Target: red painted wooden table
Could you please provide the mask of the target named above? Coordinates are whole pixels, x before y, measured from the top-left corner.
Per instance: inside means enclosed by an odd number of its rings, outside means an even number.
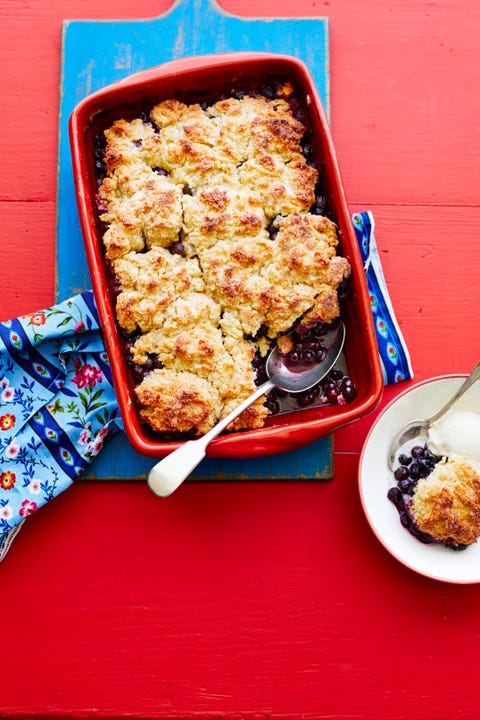
[[[3,660],[0,676],[0,717],[321,718],[480,718],[479,664],[480,587],[436,582],[409,571],[388,555],[371,532],[360,507],[356,476],[360,451],[375,414],[335,434],[335,478],[327,482],[189,483],[165,502],[154,498],[143,482],[79,482],[28,521],[0,569],[0,644]],[[332,130],[351,210],[371,209],[375,213],[379,250],[398,319],[410,349],[416,380],[447,372],[468,372],[480,357],[479,230],[480,7],[476,1],[399,0],[390,4],[375,0],[284,0],[281,16],[330,17],[331,117]],[[44,0],[34,3],[0,0],[1,42],[0,202],[1,242],[0,321],[47,306],[54,301],[55,213],[61,31],[63,18],[125,18],[157,16],[169,7],[167,0],[145,0],[140,6],[127,0]],[[239,16],[274,17],[280,12],[276,0],[222,0],[222,8]],[[386,388],[382,406],[406,385]]]

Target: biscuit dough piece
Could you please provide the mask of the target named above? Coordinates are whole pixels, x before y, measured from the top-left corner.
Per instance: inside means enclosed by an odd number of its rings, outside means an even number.
[[[247,160],[239,170],[238,175],[241,184],[255,190],[260,195],[267,217],[272,218],[278,215],[286,215],[293,212],[307,212],[315,200],[315,185],[318,174],[316,170],[307,164],[303,156],[298,155],[287,163],[277,156],[264,153]]]
[[[236,160],[229,146],[221,145],[219,141],[219,129],[199,104],[186,105],[174,100],[167,100],[158,104],[152,109],[150,116],[160,132],[149,137],[143,145],[143,155],[150,165],[155,165],[169,172],[172,180],[178,184],[187,186],[194,189],[209,183],[228,182],[234,180],[236,172]]]
[[[447,460],[438,463],[428,477],[419,480],[412,501],[411,508],[412,516],[419,529],[431,535],[434,539],[454,546],[474,544],[480,535],[480,472],[469,463],[459,460]]]
[[[254,190],[230,185],[210,185],[198,191],[194,196],[183,196],[183,228],[187,243],[200,255],[221,240],[238,240],[262,234],[268,239],[267,226],[267,218],[265,214],[261,198]]]
[[[103,237],[108,258],[116,258],[131,250],[142,251],[144,244],[148,247],[159,246],[168,247],[178,239],[182,224],[183,215],[182,208],[182,189],[167,178],[146,167],[139,166],[134,164],[121,167],[115,174],[103,181],[99,189],[99,201],[105,210],[99,218],[110,226]]]
[[[323,216],[298,213],[293,213],[277,222],[278,232],[274,245],[275,251],[273,262],[265,269],[264,274],[274,288],[270,311],[265,319],[271,337],[290,328],[297,318],[304,314],[302,321],[307,325],[333,321],[340,314],[337,290],[342,281],[350,276],[351,268],[346,258],[336,255],[338,240],[337,230],[335,224]]]
[[[166,433],[179,432],[188,433],[194,431],[199,435],[205,434],[215,423],[221,408],[218,392],[207,380],[189,372],[179,372],[163,369],[157,369],[150,372],[135,390],[140,406],[139,412],[141,417],[151,426],[154,431]]]
[[[120,168],[128,164],[132,165],[142,163],[143,165],[142,148],[143,144],[147,142],[149,138],[154,137],[154,128],[149,124],[143,122],[139,117],[130,121],[120,119],[115,121],[105,132],[106,146],[104,158],[107,168],[107,174],[109,176]]]
[[[140,365],[144,364],[149,354],[162,354],[162,362],[166,363],[171,354],[171,349],[178,335],[188,336],[189,332],[194,332],[196,327],[201,327],[207,335],[219,326],[221,309],[217,303],[202,292],[193,292],[173,299],[162,315],[163,323],[147,332],[142,333],[134,343],[131,349],[133,360]],[[208,344],[208,336],[205,343]]]
[[[275,153],[287,160],[295,154],[301,153],[300,141],[304,132],[304,126],[292,116],[289,104],[283,99],[269,100],[264,97],[253,97],[245,96],[241,98],[229,98],[218,101],[212,106],[207,111],[219,129],[219,146],[223,149],[229,148],[239,164],[248,158],[260,153]]]
[[[180,330],[170,336],[160,329],[156,329],[141,336],[134,345],[132,351],[137,360],[145,357],[142,351],[157,355],[164,366],[177,372],[187,371],[208,379],[215,371],[216,367],[224,352],[221,330],[209,323],[201,323],[190,327]]]
[[[187,259],[160,248],[144,253],[130,253],[114,261],[113,268],[120,290],[116,302],[116,314],[119,325],[129,333],[139,329],[144,332],[164,325],[166,315],[171,307],[179,297],[189,296],[193,293],[201,293],[204,289],[204,283],[197,259]]]
[[[263,270],[274,260],[274,245],[266,233],[257,236],[236,241],[219,241],[213,246],[202,253],[202,266],[207,290],[215,300],[237,320],[244,334],[255,336],[260,327],[264,323],[272,301],[273,290],[271,282],[262,275]]]

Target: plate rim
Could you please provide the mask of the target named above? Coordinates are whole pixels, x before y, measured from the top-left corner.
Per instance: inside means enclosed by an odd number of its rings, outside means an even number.
[[[480,584],[480,566],[476,577],[453,577],[433,571],[430,572],[422,567],[412,562],[385,540],[378,528],[365,495],[365,475],[363,471],[366,454],[370,447],[372,437],[385,415],[402,399],[424,386],[447,380],[464,379],[469,375],[466,373],[445,373],[420,380],[406,388],[389,401],[382,409],[371,426],[366,436],[359,456],[358,473],[358,487],[362,509],[371,530],[384,549],[401,564],[414,572],[423,576],[440,582],[464,585]]]

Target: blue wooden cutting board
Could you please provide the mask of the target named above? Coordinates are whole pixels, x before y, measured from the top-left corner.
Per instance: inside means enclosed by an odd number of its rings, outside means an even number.
[[[297,56],[308,64],[327,112],[329,114],[329,47],[328,20],[323,18],[246,19],[227,14],[213,0],[179,0],[162,16],[148,20],[108,21],[65,21],[63,27],[63,43],[60,105],[57,222],[56,288],[57,300],[61,300],[91,287],[77,213],[68,137],[68,118],[75,105],[87,95],[130,74],[179,57],[234,51],[265,51]],[[329,479],[333,473],[333,444],[330,436],[299,450],[264,458],[239,460],[205,459],[193,474],[193,478],[210,480],[299,478],[306,479]],[[152,465],[152,460],[139,455],[132,450],[122,433],[113,439],[92,465],[87,477],[98,479],[143,479]]]

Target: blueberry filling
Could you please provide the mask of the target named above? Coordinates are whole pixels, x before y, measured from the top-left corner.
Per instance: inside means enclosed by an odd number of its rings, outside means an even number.
[[[311,213],[318,215],[326,215],[327,209],[327,201],[325,195],[317,194],[315,199],[315,203],[311,209]]]
[[[351,402],[358,396],[354,383],[347,373],[338,367],[335,367],[318,383],[313,388],[301,393],[287,393],[276,388],[271,391],[272,407],[267,405],[273,415],[292,408],[292,404],[298,408],[304,408],[314,405],[336,404],[343,405]],[[307,328],[299,322],[292,334],[293,346],[286,355],[287,362],[292,365],[301,364],[307,365],[320,361],[325,357],[327,350],[323,343],[323,339],[330,326],[320,324]],[[268,379],[266,371],[266,357],[262,357],[257,351],[252,364],[256,375],[255,383],[259,386]]]
[[[459,545],[455,546],[446,542],[441,543],[431,536],[418,528],[410,512],[411,499],[415,492],[419,479],[428,477],[436,465],[442,458],[432,453],[426,444],[423,445],[414,445],[410,450],[400,453],[397,458],[397,465],[394,470],[393,474],[396,484],[388,490],[387,497],[397,509],[402,526],[412,534],[416,539],[425,544],[443,544],[447,547],[454,550],[464,550],[468,545]]]
[[[92,139],[93,147],[94,167],[97,185],[99,187],[106,175],[107,171],[106,165],[104,161],[106,143],[106,139],[102,133],[95,133]]]
[[[278,234],[278,229],[275,224],[275,221],[273,221],[267,226],[267,231],[271,240],[274,242]]]

